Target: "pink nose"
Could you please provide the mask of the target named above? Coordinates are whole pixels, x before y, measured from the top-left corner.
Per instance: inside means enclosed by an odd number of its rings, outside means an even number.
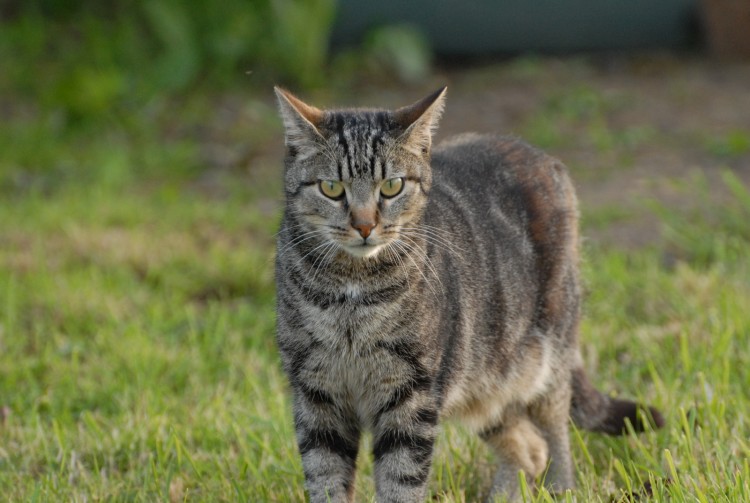
[[[359,233],[363,238],[367,239],[371,233],[371,231],[375,226],[375,222],[354,222],[352,225]]]

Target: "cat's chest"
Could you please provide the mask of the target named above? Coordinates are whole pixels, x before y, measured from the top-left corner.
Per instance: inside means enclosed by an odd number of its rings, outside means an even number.
[[[394,335],[394,319],[397,315],[398,305],[385,305],[368,302],[367,293],[362,286],[353,283],[342,286],[339,294],[346,297],[345,301],[324,309],[312,309],[308,312],[309,334],[315,341],[315,350],[310,355],[301,373],[303,378],[323,389],[351,407],[364,423],[368,423],[376,412],[391,396],[394,389],[402,385],[410,379],[410,370],[403,360],[385,349]]]
[[[361,341],[371,341],[381,335],[383,331],[387,329],[389,320],[397,316],[400,310],[398,304],[389,302],[381,302],[366,285],[355,282],[348,282],[327,293],[327,302],[319,303],[305,303],[300,306],[300,312],[306,321],[307,328],[314,332],[318,340],[332,347],[349,348]]]
[[[316,372],[309,377],[337,398],[339,402],[354,410],[356,414],[365,424],[370,423],[376,412],[392,395],[394,390],[402,386],[410,378],[402,362],[388,354],[371,347],[363,348],[355,345],[341,347],[327,354],[325,364],[318,369],[324,369],[323,372]]]
[[[379,409],[393,396],[394,390],[404,386],[412,377],[403,360],[397,358],[377,345],[344,334],[343,338],[329,340],[316,346],[298,372],[300,378],[317,389],[323,390],[334,398],[339,405],[351,411],[365,425],[371,425]]]

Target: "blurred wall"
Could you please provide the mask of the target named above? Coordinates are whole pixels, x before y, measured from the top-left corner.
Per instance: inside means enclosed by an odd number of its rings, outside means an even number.
[[[474,55],[536,51],[543,52],[564,52],[586,50],[616,50],[686,46],[693,40],[698,12],[698,0],[416,0],[406,2],[399,0],[341,0],[339,4],[332,38],[334,46],[358,44],[369,31],[380,26],[398,23],[413,25],[422,31],[437,55]]]

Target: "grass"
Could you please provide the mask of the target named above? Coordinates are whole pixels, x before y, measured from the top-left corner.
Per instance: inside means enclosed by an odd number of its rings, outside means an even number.
[[[287,386],[274,344],[273,238],[279,217],[280,181],[276,161],[264,161],[262,144],[280,130],[271,110],[247,98],[254,123],[223,122],[220,106],[197,97],[185,105],[159,101],[123,117],[106,118],[100,127],[60,128],[53,114],[21,113],[0,127],[0,195],[3,209],[0,213],[0,493],[6,501],[302,501],[302,471],[294,439]],[[584,268],[587,295],[582,335],[585,363],[601,389],[654,404],[665,412],[669,423],[662,431],[612,438],[571,430],[580,501],[623,501],[650,481],[653,501],[750,502],[750,235],[745,224],[750,216],[748,189],[729,173],[724,178],[731,196],[719,206],[698,192],[696,214],[682,214],[660,207],[653,208],[668,228],[666,245],[627,252],[613,247],[586,245]],[[492,457],[483,444],[454,425],[447,425],[440,437],[430,485],[432,501],[475,501],[486,494],[492,474]],[[620,102],[610,103],[589,87],[570,86],[546,104],[557,114],[551,131],[571,125],[595,132],[603,128],[599,119]],[[236,145],[244,135],[255,150],[246,169],[206,161],[205,143]],[[366,437],[357,484],[357,501],[371,501],[373,490],[370,439]],[[609,205],[598,214],[584,214],[584,232],[626,220],[632,210]],[[601,144],[590,143],[606,155],[633,147],[629,136],[604,128]],[[733,137],[718,145],[716,155],[740,155],[745,143]],[[555,501],[547,492],[527,495],[530,502]],[[530,131],[543,122],[531,117]],[[635,143],[651,141],[645,133]]]

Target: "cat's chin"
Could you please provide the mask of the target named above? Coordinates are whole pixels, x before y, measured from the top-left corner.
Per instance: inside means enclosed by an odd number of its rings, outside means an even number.
[[[352,256],[359,258],[371,258],[375,256],[383,247],[383,245],[358,245],[356,246],[345,246],[344,249]]]

